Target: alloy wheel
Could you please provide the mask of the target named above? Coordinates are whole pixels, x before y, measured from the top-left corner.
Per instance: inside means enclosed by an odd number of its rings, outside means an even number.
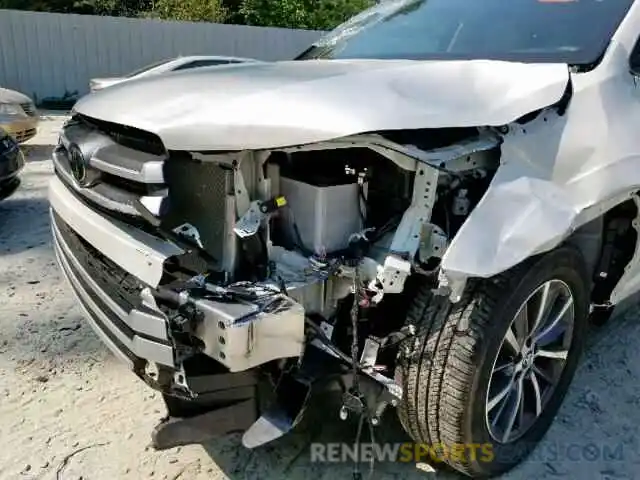
[[[494,440],[504,444],[513,442],[523,436],[540,418],[560,379],[566,365],[572,338],[575,317],[574,300],[569,286],[561,280],[553,279],[541,284],[521,306],[508,328],[493,365],[486,400],[486,417],[487,427]]]

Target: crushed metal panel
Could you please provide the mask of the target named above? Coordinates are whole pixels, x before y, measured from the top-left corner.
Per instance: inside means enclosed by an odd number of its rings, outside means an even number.
[[[635,128],[640,122],[640,82],[629,72],[628,57],[640,27],[640,6],[635,5],[612,42],[601,64],[590,72],[571,74],[572,95],[564,116],[547,110],[526,125],[512,124],[502,143],[502,163],[484,197],[468,218],[452,242],[442,260],[443,272],[448,279],[462,279],[470,277],[490,277],[519,263],[531,256],[552,249],[579,227],[618,203],[627,200],[640,186],[640,139]],[[640,266],[634,264],[632,270],[626,274],[616,288],[616,292],[630,293],[626,283],[635,284],[640,273]],[[624,297],[621,293],[614,300],[619,301]]]
[[[219,361],[233,372],[243,371],[276,359],[296,357],[302,355],[305,336],[304,329],[304,308],[291,298],[276,294],[272,300],[279,303],[274,310],[268,310],[251,303],[223,303],[206,300],[197,300],[196,304],[204,314],[203,322],[199,326],[196,334],[205,344],[204,353]]]
[[[528,113],[558,102],[564,94],[569,78],[567,64],[530,64],[489,60],[454,61],[362,60],[348,61],[290,61],[263,63],[196,72],[185,72],[178,76],[161,76],[121,85],[116,89],[81,99],[74,107],[77,112],[96,118],[134,127],[157,134],[168,150],[259,150],[321,142],[366,132],[389,130],[457,127],[507,124]]]

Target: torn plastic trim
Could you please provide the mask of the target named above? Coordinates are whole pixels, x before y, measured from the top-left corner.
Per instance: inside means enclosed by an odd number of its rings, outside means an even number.
[[[165,241],[116,220],[111,220],[99,214],[85,205],[74,196],[58,178],[54,177],[51,181],[49,187],[49,198],[52,208],[71,228],[99,251],[123,269],[149,286],[155,287],[159,284],[164,272],[165,261],[170,257],[184,254],[185,250],[170,242]]]
[[[522,167],[512,164],[504,164],[498,170],[490,187],[451,242],[442,259],[440,277],[440,286],[443,292],[449,292],[454,300],[468,278],[490,278],[515,266],[532,256],[549,251],[558,246],[579,228],[622,202],[634,198],[637,188],[612,194],[599,202],[581,207],[576,205],[574,192],[589,191],[588,182],[578,182],[566,190],[550,181],[530,176],[516,174]],[[615,291],[619,293],[626,289],[623,278]]]

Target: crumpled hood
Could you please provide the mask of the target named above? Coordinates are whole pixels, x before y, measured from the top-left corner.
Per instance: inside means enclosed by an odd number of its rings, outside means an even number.
[[[309,60],[220,66],[170,74],[122,83],[86,97],[76,104],[74,111],[92,117],[157,133],[169,150],[223,150],[264,149],[318,142],[355,134],[382,130],[499,125],[507,124],[528,113],[555,103],[562,98],[569,80],[568,66],[561,64],[526,64],[484,60],[458,61],[360,60]]]
[[[28,103],[33,101],[29,97],[19,92],[3,88],[0,87],[0,103],[8,103],[15,104]]]

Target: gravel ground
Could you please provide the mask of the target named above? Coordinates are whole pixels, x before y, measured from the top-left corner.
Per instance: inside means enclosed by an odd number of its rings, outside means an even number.
[[[40,134],[26,148],[28,163],[22,175],[22,184],[12,196],[0,202],[0,301],[4,309],[0,326],[0,437],[4,442],[0,454],[0,479],[70,479],[99,480],[152,478],[185,480],[231,478],[304,478],[327,479],[350,478],[351,464],[310,464],[308,445],[311,438],[329,442],[351,442],[355,433],[337,422],[337,411],[314,421],[287,438],[251,453],[239,447],[237,435],[210,444],[156,452],[148,448],[150,430],[164,414],[162,400],[118,363],[88,327],[54,261],[50,238],[46,189],[53,170],[48,156],[64,117],[54,114],[44,117]],[[638,448],[640,417],[640,328],[636,307],[632,307],[592,335],[584,359],[568,397],[544,442],[527,462],[510,474],[508,478],[548,479],[568,476],[573,478],[631,479],[640,470]],[[432,476],[407,464],[379,464],[375,478],[424,478]],[[438,474],[438,478],[456,478],[449,474]]]

